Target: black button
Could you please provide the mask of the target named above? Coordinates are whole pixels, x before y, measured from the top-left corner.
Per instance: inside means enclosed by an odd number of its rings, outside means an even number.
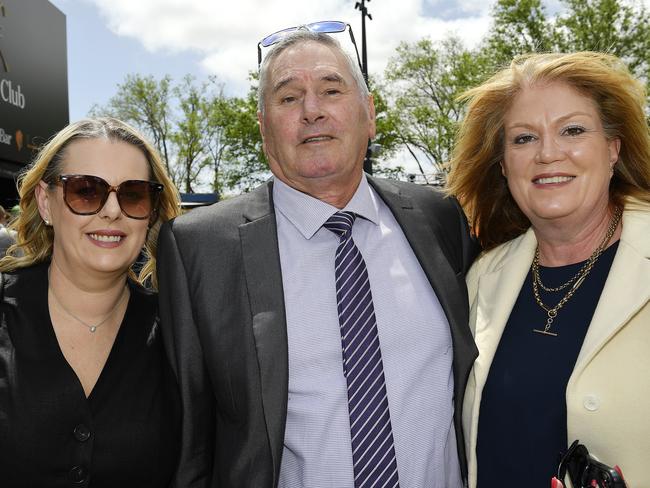
[[[87,478],[88,474],[86,467],[81,466],[74,466],[69,470],[68,476],[71,481],[76,484],[81,484],[85,482]]]
[[[90,438],[91,434],[91,433],[88,427],[87,427],[83,424],[79,424],[74,428],[73,433],[75,439],[81,442],[85,442],[86,441]]]

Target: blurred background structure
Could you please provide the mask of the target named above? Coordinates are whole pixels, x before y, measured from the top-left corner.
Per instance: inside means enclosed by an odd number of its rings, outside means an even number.
[[[15,179],[20,171],[30,160],[35,149],[69,122],[66,31],[66,16],[48,1],[19,0],[0,0],[0,204],[9,209],[18,202]]]

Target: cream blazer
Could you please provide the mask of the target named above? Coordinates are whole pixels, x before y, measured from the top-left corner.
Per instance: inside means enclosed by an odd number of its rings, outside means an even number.
[[[650,488],[650,206],[631,201],[624,210],[622,234],[617,252],[566,390],[568,442],[578,439],[587,446],[591,454],[603,462],[621,467],[629,488]],[[500,338],[531,265],[536,245],[535,234],[529,229],[526,233],[484,254],[475,262],[467,277],[470,306],[470,322],[479,353],[468,380],[463,409],[463,424],[468,462],[468,479],[470,488],[476,487],[477,473],[476,444],[482,391]]]

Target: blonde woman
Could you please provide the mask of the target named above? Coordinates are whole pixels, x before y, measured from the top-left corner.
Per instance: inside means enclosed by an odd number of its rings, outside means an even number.
[[[42,149],[19,183],[21,214],[12,226],[17,230],[17,242],[0,262],[3,283],[0,313],[0,470],[3,487],[63,486],[113,487],[120,486],[167,487],[176,463],[180,413],[175,382],[166,361],[158,328],[156,295],[141,285],[146,279],[156,288],[155,263],[157,233],[161,223],[178,214],[178,194],[154,149],[135,130],[117,119],[101,118],[75,122],[54,136]],[[143,250],[146,257],[138,281],[131,268]]]
[[[622,61],[610,55],[588,52],[568,54],[538,54],[516,58],[509,67],[467,94],[468,107],[454,154],[449,189],[462,203],[485,250],[468,273],[471,325],[480,354],[469,377],[463,410],[463,420],[469,464],[470,487],[488,488],[495,487],[547,486],[557,467],[559,454],[578,438],[600,462],[621,468],[630,488],[650,487],[647,463],[650,458],[650,354],[650,138],[645,109],[646,98],[643,85],[632,77]]]

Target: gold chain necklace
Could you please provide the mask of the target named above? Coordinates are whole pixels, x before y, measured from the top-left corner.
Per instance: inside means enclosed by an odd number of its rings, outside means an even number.
[[[557,287],[548,287],[544,285],[539,274],[535,275],[535,279],[538,285],[542,289],[547,292],[556,292],[560,291],[564,289],[568,286],[573,284],[585,271],[588,267],[592,266],[595,261],[598,257],[597,253],[593,253],[580,270],[568,281],[561,285]],[[539,252],[537,248],[535,258],[538,259]]]
[[[605,236],[603,240],[576,275],[567,282],[559,287],[555,288],[545,287],[542,285],[539,273],[539,246],[537,246],[531,268],[532,272],[533,291],[536,302],[547,314],[547,319],[544,329],[533,329],[534,332],[555,337],[559,334],[550,331],[554,320],[558,312],[575,293],[584,281],[600,256],[607,246],[617,228],[622,216],[622,208],[618,207],[614,212]],[[539,285],[546,291],[559,291],[570,285],[572,282],[573,284],[569,290],[555,306],[551,308],[543,303],[540,296]]]
[[[535,279],[539,287],[548,292],[559,292],[575,282],[578,278],[584,274],[587,268],[591,268],[607,245],[608,241],[611,239],[611,235],[609,235],[609,231],[612,230],[612,236],[620,219],[622,212],[620,208],[617,208],[613,216],[613,220],[611,221],[605,236],[600,244],[588,259],[580,270],[568,281],[557,287],[547,287],[542,282],[539,273],[535,274]],[[539,257],[539,248],[537,248],[534,259],[538,261]],[[613,224],[615,224],[614,230],[610,228]]]
[[[98,328],[105,323],[112,317],[114,312],[121,304],[124,300],[124,298],[128,295],[127,290],[127,286],[125,286],[120,297],[120,298],[111,311],[98,323],[93,325],[86,322],[80,318],[64,306],[63,304],[56,294],[53,288],[50,284],[50,270],[48,267],[48,287],[51,292],[53,297],[60,307],[70,316],[83,325],[88,328],[89,332],[95,333]]]

